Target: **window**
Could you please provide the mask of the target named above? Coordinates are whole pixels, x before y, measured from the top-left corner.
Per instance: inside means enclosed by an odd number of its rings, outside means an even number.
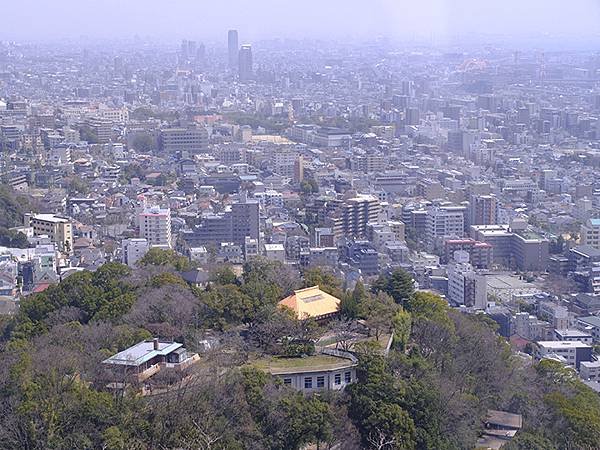
[[[283,380],[283,384],[287,386],[290,386],[292,383],[292,379],[290,378],[284,378]]]
[[[305,377],[304,380],[304,388],[307,389],[312,389],[312,377]]]
[[[335,374],[334,379],[334,384],[336,385],[340,385],[341,383],[341,374]]]
[[[344,375],[344,379],[345,383],[350,383],[351,381],[351,372],[345,372]]]
[[[323,388],[325,383],[324,380],[324,376],[318,376],[317,379],[317,388]]]

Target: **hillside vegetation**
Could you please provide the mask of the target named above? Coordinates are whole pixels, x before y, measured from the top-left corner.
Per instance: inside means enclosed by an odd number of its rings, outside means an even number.
[[[2,318],[0,381],[0,449],[300,449],[311,443],[323,450],[337,443],[344,449],[473,449],[488,407],[523,414],[524,428],[506,448],[510,450],[600,449],[600,398],[560,365],[548,361],[533,366],[513,356],[507,344],[494,331],[493,323],[481,316],[463,314],[449,309],[445,301],[429,293],[413,292],[409,277],[401,272],[381,277],[370,292],[359,283],[353,291],[343,292],[340,281],[319,269],[306,272],[301,280],[281,264],[259,260],[247,265],[240,279],[226,266],[215,270],[207,290],[188,286],[178,274],[182,262],[171,254],[152,254],[135,270],[111,262],[94,273],[77,272],[63,282],[24,300],[17,316]],[[311,342],[320,334],[362,318],[372,330],[395,333],[394,345],[387,358],[370,342],[355,347],[359,358],[358,381],[342,392],[304,395],[284,386],[248,362],[258,355],[294,355],[312,351],[297,344]],[[199,342],[209,337],[219,344],[205,353],[189,381],[158,395],[141,397],[131,392],[112,393],[105,390],[101,360],[150,336],[175,339],[192,351],[199,351]],[[342,297],[343,319],[326,325],[298,321],[274,305],[295,288],[314,284]]]

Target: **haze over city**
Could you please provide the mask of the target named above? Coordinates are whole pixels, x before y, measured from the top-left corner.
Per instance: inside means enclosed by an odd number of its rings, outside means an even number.
[[[306,0],[302,1],[104,0],[3,0],[0,15],[0,450],[600,450],[600,0]]]
[[[327,38],[366,39],[382,36],[397,38],[433,38],[442,42],[473,33],[491,35],[506,40],[537,37],[559,38],[569,41],[594,39],[596,43],[599,37],[600,3],[594,0],[526,0],[485,1],[473,0],[424,0],[419,2],[404,0],[329,0],[325,1],[235,0],[212,2],[200,0],[101,0],[57,0],[49,2],[36,0],[23,0],[18,2],[8,1],[2,5],[2,15],[8,18],[0,31],[0,37],[7,39],[24,38],[38,40],[85,37],[111,39],[138,36],[173,39],[189,36],[201,39],[218,39],[223,29],[238,28],[244,31],[245,38],[251,40],[277,38]]]

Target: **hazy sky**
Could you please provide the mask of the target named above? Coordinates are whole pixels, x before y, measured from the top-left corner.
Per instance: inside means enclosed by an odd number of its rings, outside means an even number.
[[[511,37],[545,33],[584,38],[600,36],[600,0],[335,0],[74,0],[0,0],[0,15],[3,19],[0,28],[0,38],[12,40],[66,38],[83,36],[109,38],[131,37],[135,35],[165,38],[215,39],[224,36],[228,28],[237,28],[240,32],[240,41],[246,41],[277,37],[348,37],[366,38],[381,35],[392,37],[431,36],[442,39],[473,32],[483,32]]]

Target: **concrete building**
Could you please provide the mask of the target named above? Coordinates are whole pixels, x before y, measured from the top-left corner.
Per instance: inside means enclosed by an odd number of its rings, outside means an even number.
[[[239,76],[239,80],[243,82],[251,80],[253,77],[253,61],[252,50],[251,45],[245,44],[241,46],[239,51],[238,68]]]
[[[538,310],[537,312],[539,317],[550,322],[556,330],[565,330],[569,328],[570,323],[569,316],[569,312],[566,306],[561,305],[548,301],[540,301],[538,304]]]
[[[415,194],[420,197],[430,200],[440,199],[445,197],[444,189],[439,181],[427,179],[417,181],[415,188]]]
[[[203,246],[208,244],[219,245],[223,243],[231,242],[243,248],[246,242],[246,238],[254,239],[260,245],[259,226],[259,201],[255,199],[249,199],[245,196],[242,196],[241,200],[232,204],[223,212],[216,214],[211,213],[202,215],[200,224],[191,231],[185,231],[180,234],[189,247]]]
[[[147,253],[150,248],[150,246],[147,239],[143,238],[131,238],[129,239],[124,239],[122,242],[122,263],[127,265],[130,267],[135,267],[138,261]]]
[[[322,147],[347,147],[351,141],[351,135],[348,131],[330,127],[319,127],[312,136],[312,143]]]
[[[302,267],[327,267],[336,268],[339,261],[339,251],[337,247],[310,247],[309,249],[300,253],[299,262]]]
[[[38,236],[47,235],[53,243],[57,244],[58,249],[62,252],[70,254],[73,250],[73,239],[72,224],[69,219],[52,214],[25,214],[24,221],[24,226],[33,228],[33,236]]]
[[[331,351],[332,355],[322,354],[301,358],[295,358],[295,361],[283,360],[284,364],[278,365],[277,362],[269,364],[268,372],[281,380],[284,386],[288,386],[302,392],[309,393],[332,390],[342,390],[350,384],[356,381],[356,368],[359,361],[349,352]]]
[[[377,275],[379,272],[379,265],[378,254],[377,252],[368,241],[356,240],[352,241],[348,241],[344,248],[345,258],[348,263],[353,267],[359,270],[365,276]]]
[[[555,330],[555,340],[560,341],[578,341],[591,345],[593,344],[593,338],[591,334],[587,332],[576,329],[564,329],[562,330]]]
[[[516,334],[525,339],[533,341],[541,340],[541,341],[554,339],[554,329],[550,323],[539,319],[533,315],[526,312],[520,312],[515,315],[514,324],[514,330]]]
[[[581,225],[580,229],[580,233],[581,245],[587,245],[592,247],[600,251],[600,219],[588,219],[585,223]]]
[[[487,269],[491,267],[493,260],[493,246],[484,242],[480,242],[473,239],[448,239],[444,241],[443,257],[442,262],[447,264],[452,258],[453,253],[459,250],[466,251],[469,255],[469,261],[474,268],[481,269]]]
[[[470,197],[469,208],[469,225],[489,225],[496,224],[497,216],[497,198],[493,195],[473,195]]]
[[[453,237],[458,239],[464,235],[465,215],[466,208],[462,206],[443,206],[439,207],[432,207],[427,210],[425,236],[426,241],[431,245],[433,245],[445,238]]]
[[[576,326],[580,329],[587,332],[587,333],[591,334],[595,341],[600,341],[600,317],[596,316],[589,316],[585,317],[580,317],[576,319]]]
[[[579,341],[538,341],[537,344],[536,359],[555,359],[561,361],[563,363],[579,370],[581,362],[590,362],[592,359],[592,347],[589,345]]]
[[[231,228],[232,230],[231,241],[235,243],[243,246],[245,242],[246,236],[256,240],[260,243],[259,234],[259,201],[252,199],[248,199],[246,195],[242,195],[240,201],[236,202],[231,205]]]
[[[348,235],[353,236],[366,236],[367,232],[367,225],[371,222],[376,222],[380,212],[381,208],[379,201],[376,197],[368,195],[359,195],[359,196],[348,200],[334,213],[334,217],[330,217],[328,221],[336,236]]]
[[[469,262],[469,253],[462,251],[457,251],[454,255],[454,262],[448,266],[448,299],[454,304],[459,306],[462,305],[475,308],[476,309],[485,310],[487,305],[487,282],[485,276],[477,273]]]
[[[285,249],[283,244],[264,244],[265,257],[270,260],[278,261],[284,263],[285,261]]]
[[[238,49],[239,45],[238,40],[238,30],[228,30],[228,56],[229,68],[232,69],[236,68],[238,65]]]
[[[499,224],[495,225],[471,225],[470,232],[472,238],[492,245],[493,249],[493,257],[494,263],[503,265],[507,267],[528,271],[545,271],[549,263],[549,241],[528,228],[514,229],[508,225]]]
[[[177,128],[166,128],[161,130],[159,136],[158,143],[160,151],[169,154],[181,151],[191,154],[196,154],[208,152],[208,132],[205,127],[201,127]]]
[[[580,364],[580,378],[584,380],[596,381],[600,381],[600,361],[582,361]]]
[[[335,234],[331,228],[326,228],[316,227],[314,230],[314,243],[316,247],[335,247]]]
[[[171,239],[171,213],[169,208],[164,209],[157,207],[145,208],[139,215],[140,236],[146,239],[150,247],[158,247],[171,248],[172,244]]]

